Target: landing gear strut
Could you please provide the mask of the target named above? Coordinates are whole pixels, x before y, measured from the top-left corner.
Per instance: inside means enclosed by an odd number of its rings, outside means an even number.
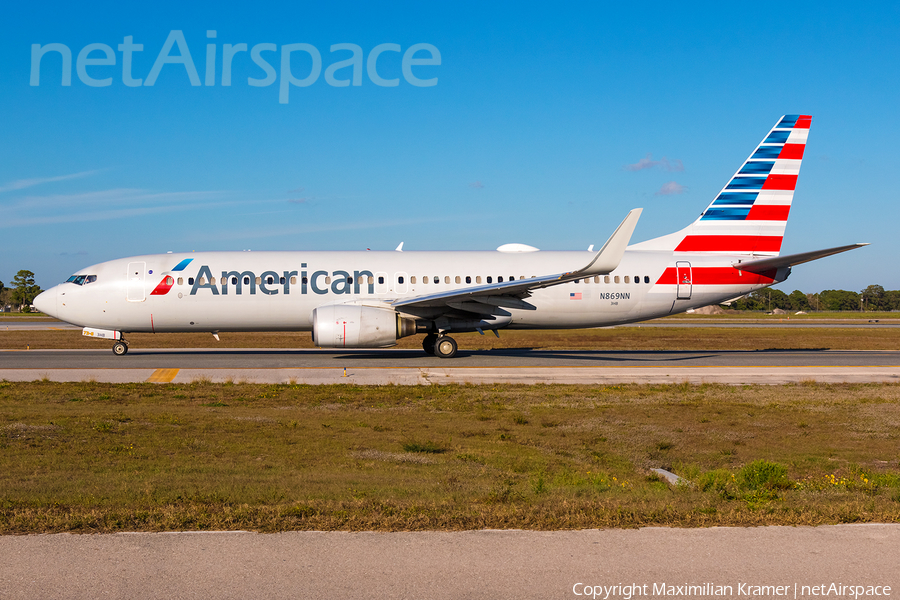
[[[128,348],[127,341],[126,343],[124,339],[119,341],[118,341],[113,345],[112,349],[114,354],[118,356],[126,355]]]
[[[439,336],[434,344],[434,354],[441,358],[452,358],[456,355],[458,346],[455,340],[448,336],[442,335]]]

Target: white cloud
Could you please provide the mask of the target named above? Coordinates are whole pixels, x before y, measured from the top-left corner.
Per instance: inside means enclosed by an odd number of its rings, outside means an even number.
[[[654,195],[674,195],[681,194],[686,192],[688,188],[679,184],[674,181],[670,181],[663,185]]]
[[[53,177],[37,178],[15,180],[3,186],[0,186],[0,193],[4,192],[20,190],[42,184],[68,180],[86,177],[101,172],[98,170],[94,170]]]
[[[644,158],[640,159],[637,163],[625,165],[624,169],[630,171],[638,171],[647,169],[658,168],[668,172],[680,172],[685,171],[681,160],[677,159],[670,161],[666,156],[657,161],[652,160],[652,154],[648,153]]]

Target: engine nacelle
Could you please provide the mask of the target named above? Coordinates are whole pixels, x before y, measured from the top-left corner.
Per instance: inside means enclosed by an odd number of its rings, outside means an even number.
[[[313,330],[312,334],[314,343],[320,347],[382,347],[395,345],[397,339],[417,333],[415,320],[402,317],[396,311],[385,308],[346,304],[334,304],[317,307],[312,314]]]

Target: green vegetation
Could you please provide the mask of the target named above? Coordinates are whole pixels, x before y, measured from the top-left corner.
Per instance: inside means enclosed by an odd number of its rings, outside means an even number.
[[[447,530],[481,528],[550,529],[600,527],[807,524],[900,520],[900,385],[717,386],[713,385],[360,387],[197,383],[186,385],[0,382],[0,533],[226,529],[279,530]],[[666,467],[691,483],[671,488],[648,469]]]
[[[33,302],[35,297],[41,293],[41,288],[35,284],[34,273],[27,270],[19,270],[13,280],[14,287],[9,297],[9,301],[23,312],[30,312],[30,306]]]

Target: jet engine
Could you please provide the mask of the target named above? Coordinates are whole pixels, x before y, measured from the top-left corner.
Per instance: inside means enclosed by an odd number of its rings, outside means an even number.
[[[385,308],[346,304],[335,304],[317,307],[312,314],[313,330],[312,334],[314,343],[320,347],[382,347],[395,345],[397,339],[416,334],[416,323],[414,319],[406,318],[393,310]]]

